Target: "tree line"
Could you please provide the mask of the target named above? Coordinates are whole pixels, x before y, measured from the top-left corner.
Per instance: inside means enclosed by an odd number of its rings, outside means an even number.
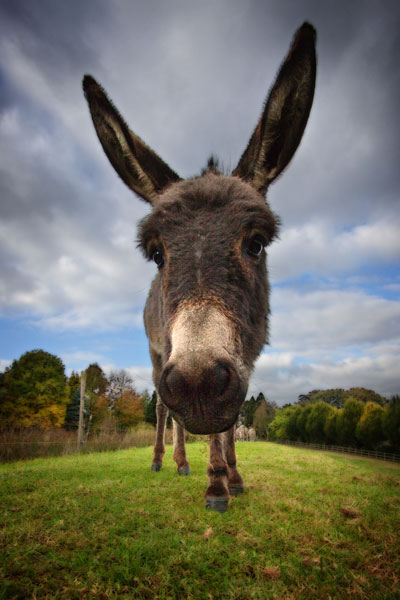
[[[281,408],[270,402],[261,393],[255,400],[253,396],[245,405],[242,414],[246,426],[254,426],[259,437],[272,440],[277,439],[372,449],[383,449],[395,452],[400,451],[400,396],[397,395],[388,400],[375,392],[364,388],[352,388],[347,390],[340,389],[316,390],[300,395],[294,404],[288,404]]]
[[[258,439],[280,439],[374,449],[400,450],[400,396],[395,396],[388,400],[375,392],[364,388],[352,388],[348,390],[338,389],[316,390],[300,395],[295,403],[278,408],[276,404],[266,399],[262,392],[243,403],[237,424],[255,428]],[[37,427],[41,429],[60,428],[76,430],[78,426],[80,398],[80,375],[74,372],[67,378],[61,358],[41,350],[34,350],[25,353],[0,374],[0,427],[12,429]],[[107,376],[96,362],[86,368],[86,389],[84,399],[84,429],[87,435],[106,429],[125,431],[141,423],[156,424],[156,392],[137,394],[132,377],[124,370],[113,371]]]
[[[77,430],[79,421],[80,391],[81,376],[73,371],[68,378],[65,373],[65,368],[60,358],[42,350],[34,350],[25,353],[11,364],[0,376],[0,423],[2,428],[18,429],[35,427],[40,429],[61,428],[68,430]],[[83,424],[86,434],[93,433],[105,428],[123,431],[136,426],[141,422],[156,424],[156,392],[151,395],[147,392],[139,395],[135,389],[133,379],[125,370],[112,371],[108,377],[96,362],[86,368],[86,388],[84,398]]]

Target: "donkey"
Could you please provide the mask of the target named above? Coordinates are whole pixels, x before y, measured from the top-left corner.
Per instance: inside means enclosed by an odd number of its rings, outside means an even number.
[[[234,442],[235,424],[247,391],[249,377],[256,359],[267,341],[269,306],[269,292],[265,248],[277,237],[279,222],[265,200],[267,188],[287,166],[301,141],[313,101],[316,74],[315,31],[312,25],[305,23],[296,32],[287,57],[282,65],[248,145],[231,175],[223,175],[213,157],[199,176],[184,181],[128,127],[99,84],[89,74],[83,78],[83,87],[98,137],[111,164],[128,187],[151,205],[153,210],[139,225],[139,245],[146,258],[156,264],[158,271],[152,283],[144,311],[144,321],[153,367],[153,379],[157,394],[157,424],[152,471],[160,470],[165,449],[164,434],[169,410],[173,418],[174,458],[180,475],[189,475],[190,469],[185,450],[185,430],[195,434],[210,434],[209,486],[206,491],[206,508],[222,512],[227,509],[229,496],[243,493],[243,481],[237,469]]]

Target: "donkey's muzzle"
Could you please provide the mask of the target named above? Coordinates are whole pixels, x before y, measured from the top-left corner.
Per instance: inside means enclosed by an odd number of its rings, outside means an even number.
[[[201,369],[198,365],[187,368],[172,364],[166,366],[161,377],[159,389],[162,401],[166,404],[175,419],[187,430],[192,433],[201,434],[219,433],[230,428],[235,422],[245,395],[239,376],[234,366],[227,361],[221,360]]]

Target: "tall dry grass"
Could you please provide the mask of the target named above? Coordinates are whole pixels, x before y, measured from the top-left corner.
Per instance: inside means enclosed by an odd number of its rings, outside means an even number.
[[[107,427],[94,433],[78,448],[76,432],[69,432],[62,429],[54,429],[44,430],[34,429],[6,430],[0,431],[0,462],[7,462],[31,459],[42,457],[60,456],[77,453],[86,453],[107,451],[128,448],[133,446],[138,447],[150,446],[154,444],[155,429],[150,425],[142,423],[131,431],[120,432],[114,428]],[[172,430],[166,430],[166,444],[172,443]]]

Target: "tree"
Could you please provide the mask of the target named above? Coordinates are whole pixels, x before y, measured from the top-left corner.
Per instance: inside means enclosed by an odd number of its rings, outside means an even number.
[[[255,428],[256,433],[259,438],[269,439],[269,424],[273,421],[277,406],[274,402],[270,402],[265,399],[263,395],[260,394],[257,400],[260,398],[259,404],[254,413],[252,426]]]
[[[241,413],[244,418],[244,425],[249,428],[253,425],[254,415],[258,407],[263,400],[265,401],[264,395],[261,392],[256,399],[252,395],[250,399],[245,401],[242,407]]]
[[[156,409],[157,398],[157,394],[155,390],[154,390],[151,396],[151,398],[147,391],[142,395],[144,406],[144,418],[145,422],[149,423],[155,426],[157,422]]]
[[[344,406],[345,398],[345,390],[338,388],[333,388],[335,389],[320,390],[313,395],[313,402],[324,402],[329,405],[337,408],[341,408]]]
[[[253,418],[253,422],[252,424],[256,432],[258,438],[264,439],[268,439],[267,425],[268,425],[267,415],[267,411],[266,407],[265,402],[259,405],[256,409]]]
[[[6,369],[3,380],[3,384],[0,390],[0,415],[2,426],[15,427],[38,427],[42,428],[61,427],[65,418],[66,408],[69,398],[69,391],[62,361],[56,356],[41,350],[34,350],[25,353],[18,360],[14,360],[11,366]]]
[[[351,397],[347,399],[343,408],[340,412],[337,421],[337,438],[339,443],[345,446],[353,446],[357,445],[356,428],[364,409],[364,403]]]
[[[111,410],[113,410],[115,401],[121,397],[125,391],[135,391],[134,387],[134,383],[132,378],[125,369],[121,369],[117,371],[112,371],[108,379],[108,383],[107,387],[106,394],[109,400],[109,406]]]
[[[92,394],[96,396],[104,395],[108,384],[108,381],[101,367],[96,363],[92,363],[87,367],[86,372],[86,394]]]
[[[328,414],[326,419],[324,428],[325,438],[325,444],[335,444],[337,441],[337,421],[339,413],[339,409],[332,407],[333,409],[330,414]]]
[[[92,421],[91,428],[93,432],[99,432],[100,430],[109,429],[115,429],[115,420],[114,416],[109,408],[109,402],[106,396],[103,395],[98,397],[92,407]]]
[[[378,394],[372,390],[367,389],[358,387],[352,388],[345,392],[345,397],[347,398],[351,397],[364,403],[370,402],[374,402],[382,406],[386,403],[386,399]]]
[[[126,430],[138,424],[144,417],[144,410],[142,398],[136,393],[130,390],[125,390],[121,397],[117,398],[114,405],[114,411],[118,426],[122,430]]]
[[[371,449],[384,439],[384,434],[382,424],[383,417],[385,412],[382,406],[374,402],[368,402],[365,406],[364,410],[358,423],[356,429],[356,436],[363,446]]]
[[[253,411],[253,406],[255,403],[255,399],[253,395],[248,400],[246,399],[241,408],[239,414],[238,425],[242,424],[246,426],[246,423],[252,422],[253,417],[256,406]]]
[[[288,431],[288,425],[291,418],[293,414],[299,410],[297,406],[288,405],[284,407],[276,410],[274,417],[272,421],[269,426],[270,439],[290,439]]]
[[[312,404],[308,404],[302,408],[302,409],[298,414],[297,418],[296,423],[297,430],[300,437],[300,440],[304,442],[308,442],[309,440],[306,426],[308,417],[312,408]]]
[[[297,405],[298,404],[304,406],[310,402],[310,396],[312,392],[311,392],[307,394],[300,394],[298,397]]]
[[[342,389],[330,389],[326,390],[314,390],[306,394],[301,394],[298,398],[298,403],[304,406],[311,403],[321,402],[322,401],[328,404],[339,408],[343,407],[345,399],[345,391]]]
[[[73,391],[78,387],[80,387],[80,375],[78,372],[72,371],[70,376],[68,379],[68,384],[71,391]]]
[[[105,394],[108,385],[108,381],[101,367],[96,363],[91,363],[86,370],[86,381],[84,405],[84,427],[86,430],[86,435],[89,435],[90,424],[93,418],[96,404],[99,398]]]
[[[66,408],[66,413],[64,422],[63,427],[68,430],[77,430],[79,421],[80,393],[80,375],[73,371],[68,379],[69,393],[69,401]]]
[[[333,407],[323,401],[319,401],[311,406],[311,410],[309,412],[305,426],[308,441],[315,443],[325,443],[326,439],[325,434],[325,427],[327,419],[334,411]]]
[[[353,398],[361,401],[365,403],[371,401],[383,405],[385,404],[385,399],[374,391],[364,388],[359,387],[346,390],[338,388],[323,390],[313,390],[307,394],[300,394],[298,398],[298,404],[305,406],[308,404],[322,401],[337,408],[343,408],[346,400],[349,398]]]
[[[394,395],[390,400],[385,413],[383,417],[383,430],[387,438],[392,446],[395,450],[400,450],[400,395]]]
[[[287,422],[286,429],[286,435],[287,439],[294,441],[299,440],[301,436],[300,437],[300,432],[297,424],[298,418],[303,409],[302,405],[294,405],[292,410],[290,411]]]
[[[70,393],[69,403],[67,404],[65,418],[63,426],[65,430],[77,430],[79,422],[80,396],[80,387],[75,387]]]

